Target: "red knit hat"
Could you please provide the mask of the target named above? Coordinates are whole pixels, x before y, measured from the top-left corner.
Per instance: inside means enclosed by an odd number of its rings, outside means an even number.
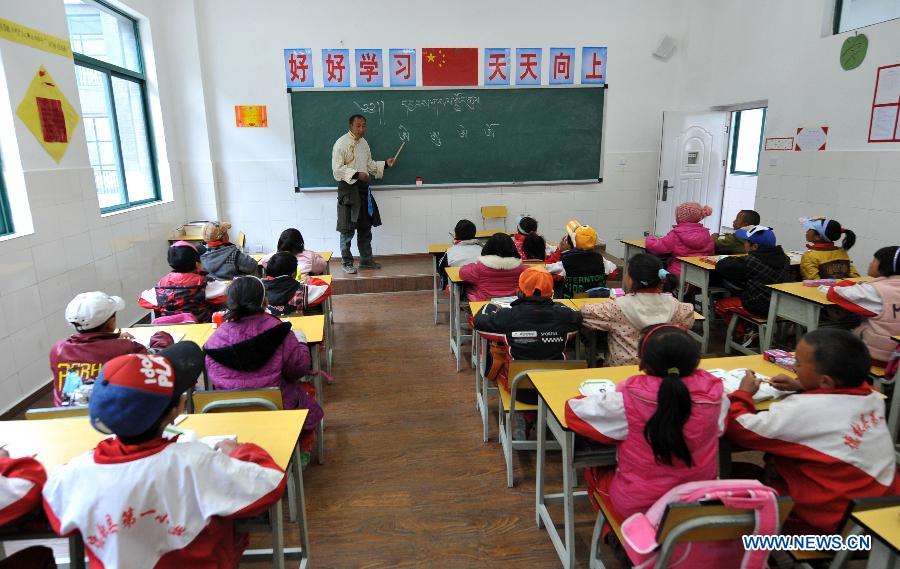
[[[675,215],[677,223],[690,222],[699,222],[706,217],[710,216],[713,212],[712,208],[707,205],[702,205],[697,202],[686,202],[677,206]]]

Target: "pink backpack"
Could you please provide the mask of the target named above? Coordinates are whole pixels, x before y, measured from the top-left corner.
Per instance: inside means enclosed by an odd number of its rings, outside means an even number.
[[[172,324],[197,323],[196,317],[190,313],[182,313],[173,315],[161,316],[153,319],[152,323],[155,325]]]
[[[777,533],[779,528],[779,514],[776,491],[755,480],[714,480],[690,482],[677,486],[658,499],[645,514],[635,514],[626,519],[621,526],[625,550],[637,569],[651,568],[656,563],[661,545],[656,540],[658,530],[668,504],[692,502],[703,500],[719,500],[727,507],[745,510],[754,510],[756,523],[753,533],[759,535],[772,535]],[[752,569],[765,568],[768,551],[745,551],[740,540],[683,543],[677,545],[666,567],[675,568],[704,567]]]

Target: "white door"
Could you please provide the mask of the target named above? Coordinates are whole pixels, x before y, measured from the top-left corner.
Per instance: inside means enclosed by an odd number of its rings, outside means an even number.
[[[666,234],[675,222],[675,206],[686,201],[695,201],[711,207],[714,213],[702,222],[713,232],[719,231],[726,169],[726,155],[728,144],[728,130],[729,112],[684,113],[666,111],[663,116],[663,132],[661,148],[654,232],[659,235]]]

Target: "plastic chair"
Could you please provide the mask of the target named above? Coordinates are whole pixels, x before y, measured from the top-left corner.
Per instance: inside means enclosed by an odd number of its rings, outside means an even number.
[[[481,206],[481,213],[483,224],[483,229],[486,229],[486,220],[491,219],[502,219],[503,221],[504,231],[506,231],[506,219],[508,215],[508,210],[506,206],[498,205],[494,205],[492,206]]]
[[[193,406],[197,413],[235,412],[275,410],[283,409],[282,391],[275,386],[271,388],[200,391],[195,391],[192,396]]]

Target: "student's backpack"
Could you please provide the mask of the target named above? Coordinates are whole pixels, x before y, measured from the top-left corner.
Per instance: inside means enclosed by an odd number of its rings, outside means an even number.
[[[660,544],[656,542],[657,533],[669,504],[710,500],[717,500],[727,507],[755,511],[756,526],[752,533],[756,535],[776,535],[779,525],[779,511],[776,491],[755,480],[712,480],[685,483],[675,487],[658,499],[645,514],[635,514],[626,519],[621,526],[625,549],[636,569],[646,569],[654,566],[658,556]],[[666,567],[686,569],[696,567],[759,569],[765,568],[769,551],[745,551],[740,540],[692,542],[678,544]]]

